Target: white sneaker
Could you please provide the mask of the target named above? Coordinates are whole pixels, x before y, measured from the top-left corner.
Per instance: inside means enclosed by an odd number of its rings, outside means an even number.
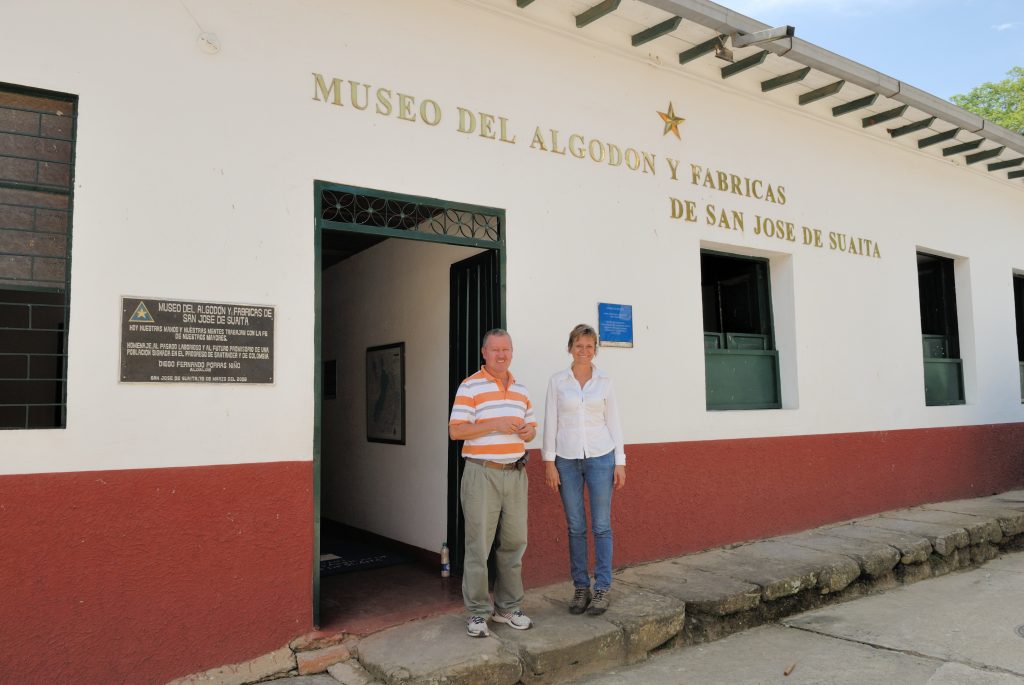
[[[532,625],[532,620],[519,609],[512,611],[504,611],[496,610],[492,616],[493,621],[507,624],[511,627],[518,630],[524,630],[529,629]]]
[[[487,619],[479,616],[471,616],[467,621],[467,632],[470,637],[489,637],[489,631],[487,625]]]

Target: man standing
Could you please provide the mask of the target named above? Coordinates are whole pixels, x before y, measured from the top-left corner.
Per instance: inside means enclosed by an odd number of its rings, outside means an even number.
[[[530,629],[532,622],[521,610],[524,593],[521,575],[522,558],[527,542],[527,475],[525,469],[525,444],[535,437],[537,424],[527,389],[516,382],[509,370],[512,358],[512,340],[503,329],[493,329],[484,334],[481,352],[485,363],[480,370],[463,381],[457,391],[449,422],[450,439],[464,441],[462,455],[466,463],[461,483],[461,500],[465,521],[465,555],[463,575],[464,602],[468,612],[467,631],[471,637],[488,637],[488,618],[520,630]],[[497,529],[498,539],[493,607],[489,596],[487,560]]]

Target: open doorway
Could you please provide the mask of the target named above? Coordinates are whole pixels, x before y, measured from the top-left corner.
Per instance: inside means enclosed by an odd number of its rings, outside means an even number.
[[[503,211],[321,183],[317,183],[317,329],[315,495],[314,623],[324,629],[361,633],[461,606],[461,513],[457,496],[461,462],[447,437],[447,415],[456,384],[479,366],[479,339],[484,330],[502,324]],[[450,540],[452,577],[440,578],[440,548]]]

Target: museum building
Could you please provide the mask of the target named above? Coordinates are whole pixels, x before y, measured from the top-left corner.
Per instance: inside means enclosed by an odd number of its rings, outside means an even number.
[[[592,322],[603,335],[596,363],[615,380],[626,439],[628,486],[614,496],[615,564],[623,566],[938,500],[980,496],[1024,486],[1024,139],[939,98],[706,0],[442,0],[142,3],[49,1],[9,5],[0,32],[0,340],[0,680],[15,682],[153,683],[260,656],[323,624],[327,535],[346,530],[389,541],[431,564],[449,540],[457,576],[460,558],[459,449],[447,436],[448,412],[457,382],[480,367],[480,335],[505,326],[515,342],[514,372],[541,411],[548,377],[568,365],[566,337],[575,323]],[[529,587],[568,578],[565,525],[560,503],[544,484],[537,440],[532,445],[529,543],[523,570]]]

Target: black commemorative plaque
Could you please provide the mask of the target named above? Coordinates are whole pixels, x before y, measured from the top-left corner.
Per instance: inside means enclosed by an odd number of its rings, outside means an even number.
[[[226,383],[273,384],[274,307],[135,297],[122,297],[121,336],[121,382]]]

